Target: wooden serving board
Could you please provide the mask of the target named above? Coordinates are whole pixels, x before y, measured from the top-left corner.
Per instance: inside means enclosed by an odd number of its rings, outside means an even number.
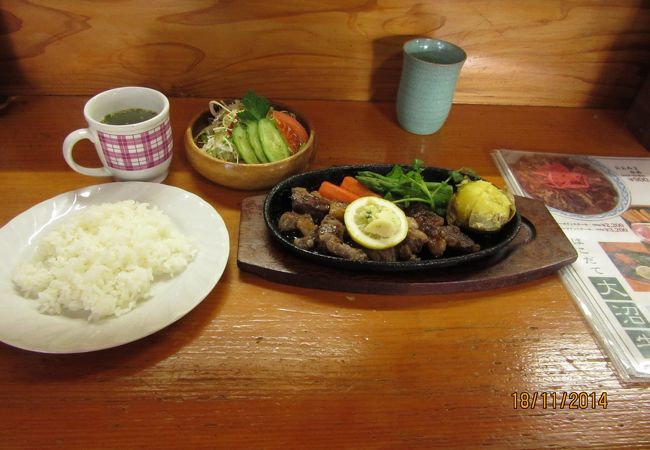
[[[279,246],[270,235],[263,218],[264,195],[245,198],[242,204],[237,259],[239,268],[275,282],[311,288],[359,293],[417,295],[436,294],[493,289],[533,280],[552,273],[576,260],[577,253],[542,202],[522,197],[516,197],[517,207],[522,217],[522,225],[518,234],[509,246],[498,255],[463,266],[442,269],[406,272],[378,272],[342,270],[318,264],[291,254]]]

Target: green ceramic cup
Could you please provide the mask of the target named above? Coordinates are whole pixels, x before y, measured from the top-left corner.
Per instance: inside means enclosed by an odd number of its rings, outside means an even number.
[[[449,114],[458,77],[466,58],[466,52],[461,48],[446,41],[428,38],[416,38],[405,43],[403,47],[403,66],[399,86],[396,105],[398,121],[402,128],[414,134],[425,135],[434,133],[440,129],[446,120]]]

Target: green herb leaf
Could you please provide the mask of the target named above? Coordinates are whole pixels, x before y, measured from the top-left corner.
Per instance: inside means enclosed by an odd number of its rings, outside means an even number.
[[[270,102],[264,97],[259,96],[253,91],[250,89],[242,99],[242,103],[244,107],[244,110],[238,113],[239,120],[244,122],[251,121],[256,121],[266,117],[270,108]]]
[[[429,182],[425,180],[422,174],[424,167],[423,161],[416,159],[410,169],[405,172],[401,166],[395,165],[385,176],[371,171],[360,171],[356,177],[359,181],[372,190],[383,195],[387,199],[407,207],[411,202],[423,203],[439,215],[445,215],[448,203],[453,194],[455,186],[459,184],[469,176],[477,176],[474,172],[467,169],[462,169],[458,171],[450,171],[449,176],[446,180],[439,182]]]

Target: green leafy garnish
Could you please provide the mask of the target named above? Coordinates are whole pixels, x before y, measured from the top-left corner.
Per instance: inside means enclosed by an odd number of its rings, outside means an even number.
[[[256,121],[266,117],[270,108],[270,102],[266,98],[259,96],[253,91],[250,89],[242,99],[242,103],[244,107],[244,110],[238,113],[238,119],[243,122]]]
[[[447,179],[440,182],[434,182],[426,181],[422,174],[424,169],[423,161],[416,159],[410,169],[405,171],[401,166],[395,165],[385,176],[371,171],[360,171],[355,178],[372,190],[382,195],[395,203],[407,206],[412,202],[425,203],[432,210],[438,214],[444,216],[449,202],[454,192],[454,187],[469,178],[477,178],[476,174],[468,169],[450,171]]]

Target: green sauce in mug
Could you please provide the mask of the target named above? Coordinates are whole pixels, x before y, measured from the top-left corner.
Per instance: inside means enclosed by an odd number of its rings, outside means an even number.
[[[159,114],[153,111],[140,108],[130,108],[107,114],[100,122],[111,125],[126,125],[139,123],[150,119]]]

